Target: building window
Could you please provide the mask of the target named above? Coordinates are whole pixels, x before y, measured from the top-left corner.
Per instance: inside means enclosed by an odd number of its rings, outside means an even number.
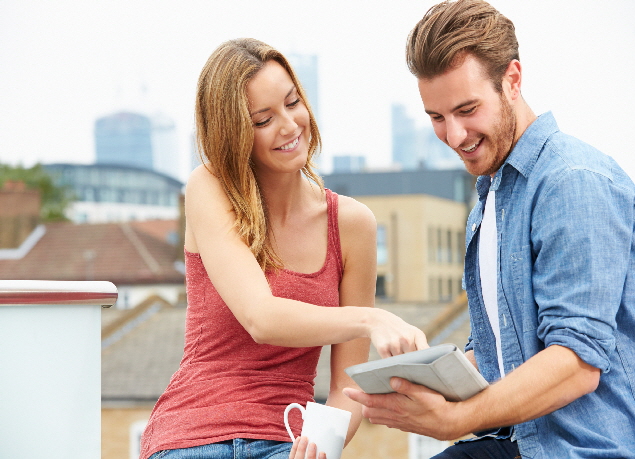
[[[437,301],[438,299],[436,288],[437,285],[436,280],[434,277],[430,277],[429,280],[429,292],[428,297],[429,295],[429,301]]]
[[[376,281],[376,296],[379,297],[385,298],[386,296],[386,287],[385,276],[383,275],[378,275]]]
[[[435,255],[436,251],[435,236],[434,238],[435,233],[434,229],[432,227],[428,227],[428,261],[431,262],[435,262]]]
[[[90,187],[85,187],[84,192],[83,200],[87,202],[91,202],[95,201],[95,193],[94,189]]]
[[[381,224],[377,226],[377,265],[383,265],[387,264],[388,260],[387,233],[385,225]]]

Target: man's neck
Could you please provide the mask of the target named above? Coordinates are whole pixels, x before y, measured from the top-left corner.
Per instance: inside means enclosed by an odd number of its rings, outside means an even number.
[[[537,117],[522,97],[517,101],[516,110],[516,129],[515,136],[513,144],[512,149],[525,131],[537,118]]]

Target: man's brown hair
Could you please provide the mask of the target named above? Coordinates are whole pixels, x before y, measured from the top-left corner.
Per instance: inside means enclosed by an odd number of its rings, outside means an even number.
[[[471,54],[483,64],[497,92],[502,92],[502,78],[510,62],[515,59],[519,59],[518,44],[513,23],[488,3],[481,0],[462,0],[452,1],[446,0],[430,8],[409,35],[406,48],[406,58],[409,69],[419,79],[431,79],[444,73],[450,69],[460,65],[467,54]]]

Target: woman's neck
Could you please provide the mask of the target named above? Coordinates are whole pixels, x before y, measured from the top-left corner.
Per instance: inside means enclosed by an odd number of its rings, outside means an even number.
[[[263,177],[258,177],[259,186],[262,193],[270,220],[275,220],[282,223],[296,213],[310,208],[312,203],[319,202],[320,196],[320,190],[319,186],[311,182],[298,170],[298,174],[278,174],[274,177],[267,176]]]

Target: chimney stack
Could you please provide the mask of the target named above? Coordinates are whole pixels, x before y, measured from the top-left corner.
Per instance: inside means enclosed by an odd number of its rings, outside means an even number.
[[[19,247],[22,243],[37,226],[40,220],[41,199],[39,190],[31,190],[27,189],[25,183],[21,181],[6,180],[0,190],[0,249],[14,249]]]

